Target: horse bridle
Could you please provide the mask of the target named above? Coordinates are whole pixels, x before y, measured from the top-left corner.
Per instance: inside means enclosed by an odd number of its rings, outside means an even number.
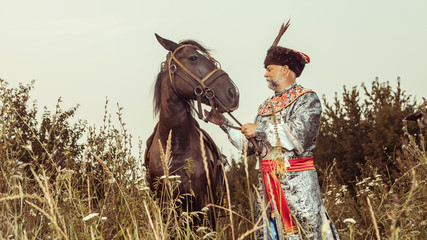
[[[177,90],[175,84],[175,75],[179,76],[179,77],[185,81],[191,86],[193,86],[193,90],[196,96],[198,108],[198,110],[194,109],[194,107],[191,103],[190,105],[197,113],[199,118],[207,123],[215,108],[215,106],[213,101],[214,97],[220,105],[225,109],[228,114],[240,127],[237,127],[230,125],[224,123],[224,125],[237,130],[241,130],[242,124],[232,115],[231,110],[224,105],[219,98],[217,98],[214,91],[208,87],[212,83],[222,75],[228,75],[221,68],[220,63],[207,53],[203,51],[198,47],[194,45],[190,44],[185,44],[181,45],[172,52],[170,52],[170,56],[167,60],[169,76],[170,81],[174,91],[180,98],[184,100]],[[214,63],[215,69],[213,70],[202,79],[196,76],[177,59],[175,55],[178,51],[185,47],[191,47],[198,50]],[[203,116],[202,107],[202,98],[204,96],[208,99],[211,107],[211,110],[206,118]],[[254,138],[249,139],[256,149],[256,150],[260,155],[261,150]],[[178,67],[173,63],[175,63],[183,70],[185,74],[183,75],[178,71]],[[199,84],[195,87],[193,85],[194,81]],[[219,68],[216,66],[219,65]]]
[[[207,53],[203,51],[195,45],[189,44],[185,44],[181,45],[172,52],[167,60],[169,76],[170,81],[173,88],[175,92],[179,97],[183,99],[183,98],[177,90],[175,83],[175,75],[176,75],[188,83],[192,87],[197,100],[198,110],[194,109],[197,113],[199,118],[207,122],[215,107],[214,102],[215,97],[216,102],[221,105],[232,118],[241,126],[241,125],[234,117],[231,113],[231,110],[222,103],[220,99],[216,96],[214,90],[208,87],[217,79],[222,76],[227,74],[221,68],[220,63]],[[215,64],[215,68],[202,79],[201,79],[195,75],[178,60],[175,56],[176,53],[184,47],[191,47],[198,50],[202,53],[210,60]],[[202,100],[203,96],[207,98],[211,107],[211,111],[206,119],[203,115],[202,106]],[[178,71],[178,67],[183,70],[184,74]],[[233,127],[237,129],[241,129],[239,128]],[[193,108],[195,107],[190,104]],[[193,84],[196,83],[196,86]]]

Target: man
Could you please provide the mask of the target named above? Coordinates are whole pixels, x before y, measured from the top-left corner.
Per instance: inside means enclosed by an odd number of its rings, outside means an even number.
[[[322,229],[326,239],[339,239],[334,224],[330,221],[323,204],[317,174],[313,162],[313,152],[320,124],[321,103],[316,93],[297,84],[295,79],[300,76],[305,66],[310,60],[308,56],[302,53],[291,49],[277,46],[278,39],[268,51],[264,63],[266,71],[265,76],[269,88],[274,91],[274,95],[259,106],[255,122],[244,124],[240,131],[229,127],[233,124],[215,110],[209,120],[220,126],[227,133],[232,144],[242,150],[243,135],[248,139],[255,138],[258,145],[263,146],[259,155],[261,160],[259,189],[261,198],[256,205],[256,212],[257,218],[262,217],[265,224],[263,229],[257,233],[258,239],[322,239]],[[249,148],[253,148],[253,144],[249,144]],[[278,37],[280,41],[280,32]]]

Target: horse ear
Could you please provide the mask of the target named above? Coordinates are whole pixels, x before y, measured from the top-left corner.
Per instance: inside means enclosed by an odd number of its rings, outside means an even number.
[[[159,43],[166,49],[173,52],[175,49],[179,47],[179,44],[176,43],[170,40],[166,39],[165,39],[161,37],[155,33],[155,35]]]

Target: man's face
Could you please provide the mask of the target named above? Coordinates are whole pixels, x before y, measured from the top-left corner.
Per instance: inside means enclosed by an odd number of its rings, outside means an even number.
[[[285,81],[285,78],[282,71],[283,66],[277,65],[268,65],[266,68],[266,72],[264,76],[266,79],[269,88],[276,92],[280,91],[284,81]]]

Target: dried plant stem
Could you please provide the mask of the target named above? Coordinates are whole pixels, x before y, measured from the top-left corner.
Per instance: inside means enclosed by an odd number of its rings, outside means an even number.
[[[209,170],[207,160],[206,153],[204,147],[203,133],[204,132],[200,131],[200,143],[202,158],[207,181],[208,183],[208,189],[210,196],[211,197],[212,197],[211,185],[209,174]]]
[[[247,141],[248,140],[244,139],[243,146],[243,160],[245,169],[246,179],[246,183],[248,192],[249,204],[251,212],[251,218],[253,224],[254,222],[254,229],[255,227],[255,223],[253,204],[250,184],[249,179],[248,163],[247,154]],[[256,235],[255,234],[256,231],[257,230],[253,231],[254,235],[254,239],[256,239]]]
[[[16,195],[8,196],[0,198],[0,202],[5,201],[14,200],[16,199],[31,198],[39,200],[41,202],[43,202],[43,199],[36,195],[22,194],[18,195]]]
[[[376,220],[372,206],[370,202],[369,196],[368,198],[367,196],[367,201],[369,208],[370,214],[373,222],[376,235],[377,239],[379,240],[381,239],[380,236]]]
[[[418,187],[418,182],[416,178],[416,173],[413,167],[410,171],[411,171],[412,176],[411,187],[408,193],[406,194],[404,203],[399,206],[400,209],[394,210],[396,211],[391,211],[391,213],[387,215],[391,221],[391,223],[390,230],[392,235],[392,239],[398,239],[398,235],[399,231],[396,231],[396,225],[401,216],[407,209],[409,205],[413,200],[414,192],[415,192],[417,187]]]
[[[180,236],[179,227],[179,223],[177,214],[175,210],[175,201],[173,198],[173,190],[172,184],[170,180],[169,170],[171,162],[171,157],[172,151],[171,153],[172,143],[172,130],[170,130],[166,144],[166,148],[165,152],[160,140],[159,139],[160,156],[164,174],[165,178],[164,180],[164,184],[167,188],[166,195],[167,193],[167,198],[163,200],[168,201],[169,205],[169,212],[168,216],[166,220],[166,228],[167,230],[170,223],[174,223],[177,236]],[[159,211],[159,216],[161,220],[161,211]],[[171,219],[171,214],[173,216]],[[163,228],[162,231],[163,233]]]
[[[156,240],[160,240],[160,238],[157,233],[156,229],[150,216],[151,216],[146,203],[144,199],[143,201],[144,205],[149,221],[150,225],[152,229]]]
[[[200,144],[202,157],[204,168],[206,174],[206,178],[208,183],[208,197],[212,203],[213,201],[214,203],[214,198],[213,194],[210,180],[208,164],[206,155],[204,141],[203,137],[203,133],[204,132],[200,131]],[[214,217],[215,220],[216,218],[216,214],[214,210],[212,208],[212,213]],[[218,166],[213,166],[216,167]]]
[[[172,188],[169,177],[169,170],[171,151],[171,145],[172,129],[169,133],[167,142],[166,147],[166,151],[165,153],[162,145],[160,140],[159,138],[160,155],[163,168],[164,176],[166,177],[165,180],[167,186],[171,197],[172,192]]]
[[[111,179],[113,179],[116,184],[119,191],[123,199],[128,210],[130,214],[131,220],[132,218],[132,222],[134,225],[136,229],[137,227],[137,223],[132,212],[124,194],[121,189],[120,185],[118,183],[115,179],[113,174],[109,170],[104,161],[97,156],[96,154],[92,153],[92,154],[97,161],[101,164],[104,170],[105,171],[106,171],[110,178]]]
[[[260,205],[262,209],[262,217],[259,219],[263,219],[267,220],[268,219],[267,214],[267,209],[268,205],[260,204]],[[258,191],[256,187],[254,185],[253,187],[257,197],[257,200],[261,203],[265,202],[263,201],[265,200],[261,198],[261,196]],[[268,229],[270,227],[269,224],[266,224]],[[264,228],[264,222],[263,225],[260,226],[263,228]],[[264,230],[263,231],[264,233]],[[271,230],[270,231],[271,233]]]
[[[261,222],[262,218],[259,218],[257,222],[255,223],[253,228],[242,234],[238,239],[238,240],[242,240],[246,237],[253,233],[255,238],[253,239],[256,239],[256,235],[255,234],[257,230],[258,232],[258,230],[263,228],[263,225],[257,225]]]
[[[92,155],[101,165],[106,173],[108,174],[109,178],[114,179],[114,176],[108,168],[103,160],[99,158],[96,154],[92,153]]]
[[[56,220],[56,218],[54,215],[53,217],[50,215],[45,211],[35,204],[26,200],[25,201],[25,202],[36,209],[53,223],[54,227],[57,229],[64,239],[69,239],[65,232],[64,232],[58,224]]]
[[[65,234],[67,231],[66,225],[64,220],[62,216],[61,216],[59,212],[55,201],[52,197],[49,190],[49,185],[47,181],[47,179],[43,171],[43,177],[44,183],[42,182],[31,166],[30,169],[39,186],[44,194],[44,198],[45,198],[49,206],[50,214],[50,218],[53,223],[57,226],[61,234],[68,240],[68,236]],[[57,220],[57,215],[62,226],[62,230],[59,226]],[[27,202],[31,205],[30,202],[26,201]]]
[[[91,225],[90,228],[91,239],[96,239],[93,231],[93,227]]]
[[[241,214],[238,213],[238,212],[231,210],[227,207],[223,207],[218,205],[210,204],[209,203],[208,207],[214,207],[220,209],[221,209],[230,213],[230,214],[234,214],[236,216],[249,223],[251,223],[253,222],[249,219],[245,217]]]
[[[221,164],[224,177],[224,181],[226,185],[227,200],[228,204],[228,209],[230,213],[230,217],[229,215],[230,221],[230,225],[232,233],[232,236],[233,240],[235,239],[234,229],[233,222],[233,217],[231,204],[231,200],[229,186],[227,176],[223,165]]]
[[[88,199],[88,207],[90,213],[91,211],[91,198],[90,187],[90,183],[89,174],[87,174],[87,183]]]

